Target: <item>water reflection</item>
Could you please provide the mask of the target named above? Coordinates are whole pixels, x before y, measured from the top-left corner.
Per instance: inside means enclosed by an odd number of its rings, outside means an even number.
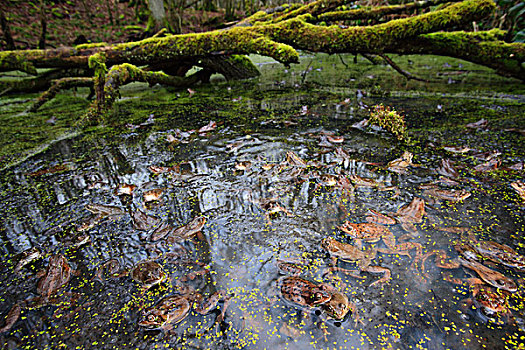
[[[471,159],[460,154],[453,156],[463,173],[455,176],[456,184],[437,182],[443,170],[438,150],[414,151],[420,167],[405,163],[403,171],[388,169],[387,163],[403,154],[384,138],[349,129],[342,132],[329,124],[322,128],[273,129],[248,135],[226,127],[175,145],[166,141],[167,132],[154,132],[144,136],[129,133],[113,141],[64,141],[4,176],[0,197],[3,209],[1,234],[3,257],[1,314],[6,315],[12,306],[37,294],[38,269],[49,268],[54,256],[63,254],[79,273],[52,295],[67,305],[58,309],[55,304],[23,309],[23,316],[4,337],[19,345],[142,348],[167,345],[210,348],[247,347],[303,348],[307,347],[374,348],[390,345],[397,348],[477,348],[482,345],[502,347],[502,338],[510,340],[523,329],[522,297],[518,293],[508,296],[494,290],[482,293],[484,282],[468,283],[481,276],[479,268],[454,266],[450,271],[443,269],[443,260],[459,257],[453,246],[466,239],[491,240],[520,250],[515,233],[524,230],[523,207],[518,196],[505,187],[506,196],[497,195],[506,182],[466,171]],[[339,320],[327,313],[326,303],[314,300],[312,288],[330,284],[328,295],[333,299],[336,292],[344,293],[356,310]],[[156,261],[168,277],[149,285],[147,290],[126,272],[144,260]],[[284,293],[278,259],[302,266],[301,278],[312,284],[291,283],[289,294]],[[320,242],[328,237],[361,249],[351,254],[349,246],[335,266]],[[485,264],[521,286],[524,276],[522,267],[509,267],[493,260]],[[180,227],[189,235],[151,240],[151,233],[161,226],[174,229]],[[16,269],[21,251],[36,247],[45,255]],[[205,300],[222,290],[222,301],[201,316]],[[91,243],[78,248],[67,241],[80,232],[90,236]],[[354,240],[340,228],[345,222],[362,225]],[[131,197],[119,197],[115,191],[122,183],[135,186]],[[190,231],[187,225],[200,216],[207,218],[201,231]],[[505,249],[498,256],[502,259],[522,259],[518,252]],[[443,251],[442,260],[427,257],[425,264],[420,263],[425,252]],[[327,135],[344,136],[343,143],[318,145],[328,140]],[[464,189],[472,196],[455,200],[450,197]],[[495,310],[487,307],[497,297],[505,298]],[[144,199],[153,189],[162,192],[158,199]],[[373,262],[358,257],[374,249]],[[489,259],[478,251],[473,253],[481,262]],[[354,272],[350,275],[328,268],[336,267]],[[184,312],[181,303],[198,305]],[[153,313],[163,321],[152,321],[144,326]],[[394,247],[384,244],[387,236],[394,240]],[[422,245],[424,252],[413,251],[414,245]],[[387,284],[373,284],[383,276]],[[368,221],[379,222],[380,232]],[[166,307],[166,299],[175,302]],[[353,322],[358,314],[361,322]]]

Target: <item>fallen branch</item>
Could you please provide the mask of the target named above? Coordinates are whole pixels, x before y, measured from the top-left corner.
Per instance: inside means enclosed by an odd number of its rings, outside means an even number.
[[[404,70],[400,67],[391,59],[386,55],[382,54],[378,56],[384,59],[383,60],[399,73],[404,76],[409,80],[415,80],[425,82],[429,82],[428,80],[414,76],[409,72]]]
[[[29,112],[35,112],[45,103],[50,100],[54,98],[58,92],[64,89],[68,89],[76,87],[87,87],[93,86],[93,78],[88,78],[86,77],[82,78],[78,77],[76,78],[62,78],[55,81],[52,86],[39,97],[37,101],[33,104],[29,110]]]

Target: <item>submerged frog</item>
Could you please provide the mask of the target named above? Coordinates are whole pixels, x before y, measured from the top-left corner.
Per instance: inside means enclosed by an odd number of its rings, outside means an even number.
[[[174,228],[166,222],[158,227],[152,234],[150,238],[151,241],[157,241],[166,237],[169,243],[173,243],[191,238],[203,229],[207,219],[203,216],[199,216],[192,219],[188,224],[181,226],[177,228]]]
[[[453,202],[463,201],[471,196],[471,193],[463,189],[459,190],[448,190],[436,188],[431,188],[433,189],[428,189],[423,192],[423,194],[434,198],[440,200],[447,200]]]
[[[161,265],[154,261],[148,260],[146,261],[138,262],[131,270],[129,274],[132,279],[140,284],[141,284],[142,288],[147,290],[156,285],[168,280],[168,274],[164,270]]]
[[[447,275],[445,275],[443,279],[457,285],[467,284],[473,296],[462,301],[465,307],[473,306],[478,310],[480,310],[484,318],[490,318],[494,323],[503,324],[502,317],[508,321],[512,315],[509,304],[509,298],[511,294],[508,291],[488,286],[483,281],[478,278],[457,279]]]
[[[387,227],[374,223],[352,223],[347,221],[338,228],[340,229],[351,237],[355,239],[358,248],[362,247],[361,241],[370,242],[377,242],[383,240],[388,249],[378,248],[376,251],[387,254],[396,254],[405,255],[411,257],[409,251],[413,249],[417,250],[416,256],[412,264],[416,263],[420,260],[422,252],[422,248],[421,244],[412,242],[407,242],[399,244],[396,244],[396,240],[392,232]]]
[[[371,262],[376,256],[378,250],[375,249],[364,251],[352,245],[340,242],[332,238],[325,238],[322,243],[323,247],[327,250],[332,257],[334,266],[331,270],[340,271],[355,277],[362,278],[357,273],[361,271],[375,273],[383,273],[383,277],[369,285],[371,286],[378,284],[388,283],[391,278],[391,271],[387,268],[379,266],[372,266]],[[335,267],[337,264],[337,259],[340,259],[344,261],[357,262],[359,271],[349,270]]]
[[[422,263],[423,272],[427,277],[425,270],[425,260],[431,256],[436,254],[436,266],[447,269],[454,269],[462,266],[477,273],[480,278],[488,284],[501,289],[511,292],[517,291],[517,286],[514,281],[497,271],[491,269],[474,260],[476,257],[476,253],[471,247],[466,244],[459,244],[454,247],[460,255],[457,259],[449,259],[445,251],[440,250],[436,250],[429,252],[422,257],[423,265]]]
[[[161,219],[153,215],[149,215],[137,208],[131,212],[131,217],[133,221],[133,225],[136,230],[147,231],[159,225],[161,221]]]
[[[45,271],[39,273],[36,277],[40,277],[37,286],[37,292],[39,296],[15,304],[7,315],[5,325],[1,328],[1,332],[6,332],[15,324],[19,317],[22,308],[37,308],[58,302],[52,297],[66,285],[67,285],[75,271],[70,266],[66,258],[60,254],[56,254],[49,259],[49,263]]]
[[[89,204],[84,207],[93,214],[95,215],[87,219],[77,227],[77,231],[84,231],[89,229],[93,227],[101,222],[106,219],[117,219],[125,215],[126,211],[120,207],[108,205],[100,204]]]
[[[277,283],[279,288],[279,292],[282,299],[309,310],[314,309],[320,310],[322,316],[339,321],[343,320],[350,310],[352,310],[352,314],[356,322],[360,319],[359,318],[355,304],[349,301],[346,295],[327,283],[315,283],[297,276],[286,276],[279,278]]]
[[[325,290],[325,286],[321,284],[317,284],[297,276],[286,276],[280,278],[277,283],[278,285],[280,294],[283,299],[302,306],[313,307],[327,302],[331,298],[331,294]]]
[[[393,213],[401,224],[404,229],[409,232],[416,232],[417,230],[414,224],[422,222],[423,218],[426,214],[425,207],[425,202],[422,198],[414,197],[410,203],[399,208],[396,213]]]
[[[201,294],[188,287],[182,287],[185,292],[181,295],[174,295],[162,298],[155,305],[144,312],[142,318],[138,323],[139,326],[149,329],[158,329],[166,331],[173,329],[176,325],[187,317],[192,309],[201,315],[205,315],[215,308],[220,300],[224,300],[225,304],[221,312],[220,316],[215,323],[222,321],[224,317],[227,308],[227,304],[231,297],[226,297],[225,291],[219,291],[212,294],[206,301]]]
[[[496,263],[515,268],[519,270],[525,270],[525,256],[519,254],[509,246],[491,241],[477,240],[474,234],[469,234],[469,246],[485,259],[488,259]]]

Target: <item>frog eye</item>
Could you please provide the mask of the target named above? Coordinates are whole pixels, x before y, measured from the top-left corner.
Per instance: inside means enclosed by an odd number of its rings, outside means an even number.
[[[339,306],[339,308],[344,309],[346,306],[346,304],[342,303],[340,303]]]
[[[152,314],[151,314],[147,316],[148,321],[152,322],[156,320],[156,316]]]

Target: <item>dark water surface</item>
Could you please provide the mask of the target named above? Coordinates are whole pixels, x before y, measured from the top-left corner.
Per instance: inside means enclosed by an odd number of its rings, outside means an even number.
[[[346,243],[357,243],[338,228],[345,222],[366,223],[371,210],[394,217],[399,208],[418,198],[425,200],[425,214],[412,230],[398,222],[383,227],[400,242],[420,243],[424,253],[442,249],[451,259],[458,256],[453,245],[475,238],[507,245],[517,251],[516,256],[525,254],[524,202],[510,184],[523,179],[524,141],[522,134],[505,130],[507,111],[496,112],[486,129],[467,129],[461,121],[454,127],[436,111],[440,102],[399,98],[390,100],[390,104],[409,112],[409,125],[420,119],[431,129],[412,132],[413,143],[402,147],[383,131],[364,131],[351,126],[366,116],[362,101],[353,97],[350,101],[334,103],[312,93],[307,96],[275,96],[259,101],[246,99],[239,104],[245,113],[242,125],[221,121],[220,112],[210,107],[209,117],[200,117],[192,127],[179,125],[176,120],[150,118],[150,124],[107,136],[64,140],[4,173],[0,185],[0,248],[2,253],[0,303],[0,315],[6,315],[14,304],[28,301],[14,327],[0,336],[5,348],[95,348],[106,349],[199,348],[271,348],[442,349],[514,348],[525,343],[523,297],[525,272],[483,259],[484,264],[518,283],[517,293],[495,292],[507,300],[502,311],[491,315],[476,301],[467,279],[478,276],[475,271],[462,267],[446,270],[435,265],[434,257],[413,266],[416,248],[409,255],[380,253],[370,264],[391,270],[390,282],[370,285],[382,277],[382,273],[360,272],[362,279],[340,273],[324,274],[332,261],[320,242],[329,236]],[[277,259],[309,266],[300,276],[310,281],[331,283],[355,304],[360,321],[351,312],[341,321],[330,319],[321,307],[303,308],[282,298],[277,281],[284,274],[278,270]],[[220,290],[232,298],[204,316],[192,310],[182,321],[166,326],[167,330],[148,330],[138,325],[144,312],[166,296],[179,295],[181,282],[206,296]],[[29,301],[45,292],[36,286],[51,257],[62,253],[76,273],[41,306]],[[200,234],[177,243],[151,242],[150,233],[163,222],[177,228],[200,216],[207,218]],[[170,278],[146,291],[123,271],[146,259],[158,262]],[[91,204],[111,205],[122,209],[122,214],[92,222],[92,227],[79,233],[78,228],[95,216],[86,209]],[[437,184],[442,159],[451,159],[459,172],[456,185]],[[355,175],[377,181],[377,187],[344,188],[330,183],[328,174],[341,181]],[[456,202],[435,198],[428,193],[430,183],[440,189],[469,191],[470,197]],[[388,162],[400,157],[405,150],[414,154],[413,165],[404,174],[387,169]],[[44,256],[24,266],[19,265],[20,253],[36,246]],[[491,151],[498,151],[499,166],[493,171],[475,171],[473,167],[487,162]],[[186,131],[204,126],[213,119],[220,125],[205,134],[177,135],[176,128]],[[141,229],[132,218],[138,210],[160,220]],[[103,272],[96,279],[97,269],[112,258],[119,262],[118,276]],[[132,199],[116,195],[118,184],[136,185]],[[147,203],[143,194],[152,189],[162,189],[161,200]],[[78,247],[68,241],[77,234],[87,234],[91,242]],[[462,154],[445,151],[442,146],[467,146],[472,149]],[[386,248],[384,240],[362,243],[365,249]],[[357,270],[360,264],[339,261],[336,266]],[[343,136],[343,143],[326,143],[327,135]],[[309,163],[302,165],[290,162],[291,152]],[[175,167],[170,171],[156,174],[150,166]],[[214,323],[227,305],[224,321]],[[271,117],[251,120],[262,111]],[[498,109],[481,99],[476,104]],[[168,134],[183,142],[167,142]],[[444,280],[451,273],[458,283]],[[277,115],[285,110],[289,117],[282,119]],[[243,162],[249,162],[248,169],[239,169]],[[425,116],[418,111],[426,104]],[[278,205],[284,210],[270,213]]]

